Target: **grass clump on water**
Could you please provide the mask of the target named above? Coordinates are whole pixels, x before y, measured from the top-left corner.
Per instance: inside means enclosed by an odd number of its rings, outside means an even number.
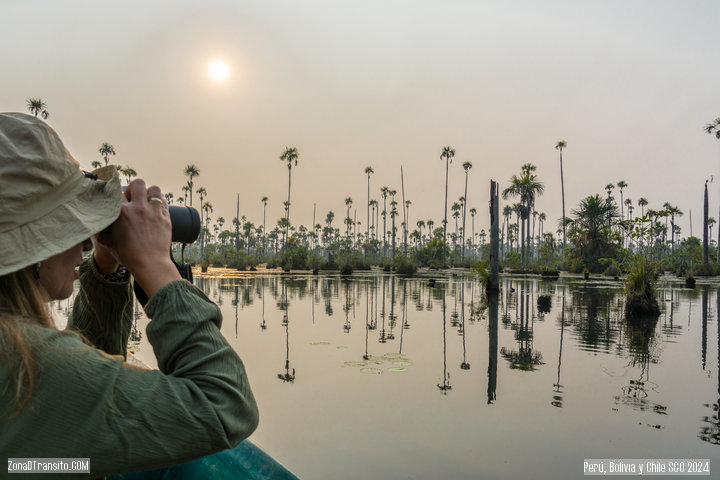
[[[658,303],[655,297],[653,288],[655,277],[655,266],[642,255],[637,255],[634,259],[633,263],[625,281],[625,289],[626,301],[625,310],[627,315],[650,315],[657,316],[660,312]]]

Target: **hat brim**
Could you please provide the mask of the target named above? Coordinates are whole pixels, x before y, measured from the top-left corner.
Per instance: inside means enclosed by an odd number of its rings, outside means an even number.
[[[48,214],[37,220],[18,227],[0,235],[0,255],[3,259],[0,269],[0,275],[11,273],[64,252],[103,230],[113,223],[119,217],[122,201],[122,192],[116,166],[107,166],[93,171],[99,179],[86,178],[82,181],[77,196],[59,205]]]

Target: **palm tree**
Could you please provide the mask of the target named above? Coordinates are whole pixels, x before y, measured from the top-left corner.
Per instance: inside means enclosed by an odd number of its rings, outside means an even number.
[[[539,223],[539,228],[540,232],[539,233],[540,238],[543,238],[544,230],[543,225],[544,227],[544,223],[546,220],[546,214],[541,212],[538,217]]]
[[[168,205],[172,205],[174,200],[174,194],[171,192],[167,192],[169,193],[165,193],[164,195],[168,204]]]
[[[562,204],[562,209],[563,243],[563,258],[565,257],[566,247],[566,218],[565,209],[564,186],[563,164],[562,157],[562,152],[566,145],[566,141],[562,140],[558,141],[555,148],[560,151],[560,164],[561,182]]]
[[[114,149],[113,145],[110,144],[106,142],[104,142],[101,146],[98,151],[104,159],[106,167],[109,163],[109,155],[115,155],[116,153]]]
[[[263,254],[265,250],[266,222],[266,208],[268,200],[268,196],[264,196],[260,199],[263,204],[263,244],[262,249],[263,247]]]
[[[36,118],[40,112],[42,118],[46,120],[49,116],[49,113],[46,108],[47,106],[43,100],[39,98],[28,98],[26,102],[28,109]]]
[[[184,173],[188,178],[188,182],[187,187],[190,194],[190,206],[194,205],[193,204],[192,198],[194,182],[193,184],[193,178],[199,175],[199,171],[194,164],[190,164],[185,167]]]
[[[509,219],[513,212],[512,206],[506,205],[503,209],[504,222],[503,225],[503,237],[505,241],[509,241]],[[506,242],[501,242],[501,258],[504,251],[504,243]]]
[[[526,164],[521,167],[522,173],[520,177],[513,175],[510,180],[511,185],[502,192],[503,199],[511,197],[520,197],[520,206],[517,210],[522,219],[520,240],[521,252],[521,265],[524,270],[525,267],[525,255],[526,233],[525,226],[527,221],[529,234],[529,221],[530,210],[533,208],[536,195],[541,195],[544,191],[544,185],[537,180],[537,176],[532,173],[536,167],[531,164]],[[529,235],[527,239],[529,243]]]
[[[440,158],[441,160],[446,159],[446,169],[445,196],[444,209],[443,232],[443,265],[445,262],[445,246],[447,243],[447,208],[448,186],[448,181],[449,165],[452,161],[452,159],[455,155],[455,151],[451,146],[447,146],[443,148]]]
[[[203,203],[204,197],[205,197],[207,193],[205,188],[203,187],[199,187],[196,191],[200,198],[200,202],[201,220],[201,224],[202,222]]]
[[[291,181],[291,169],[294,162],[296,167],[299,155],[297,149],[294,147],[290,148],[286,146],[285,152],[281,155],[280,159],[287,162],[288,170],[288,198],[286,206],[286,217],[287,221],[285,227],[285,237],[287,242],[288,234],[288,228],[290,223],[289,218],[290,201]]]
[[[644,207],[648,205],[648,200],[643,197],[641,197],[638,201],[638,206],[642,207],[641,208],[641,219],[645,218],[644,211]],[[644,229],[641,229],[641,235],[640,239],[641,245],[642,245],[644,238]]]
[[[462,207],[461,207],[460,203],[456,202],[453,202],[452,207],[451,205],[452,216],[455,220],[455,234],[457,237],[458,231],[458,226],[457,221],[460,215],[459,213]]]
[[[420,245],[418,246],[422,246],[422,229],[423,229],[425,225],[425,221],[423,220],[418,220],[416,224],[418,228],[420,237]]]
[[[714,122],[709,123],[704,127],[705,131],[709,134],[713,134],[713,132],[717,139],[720,139],[720,116],[713,121]]]
[[[386,214],[387,216],[386,205],[387,207],[386,200],[390,189],[385,186],[380,189],[384,204],[382,213],[383,219],[383,255],[387,256],[387,242],[386,238],[387,234],[386,223]]]
[[[472,222],[472,245],[474,249],[475,241],[475,236],[474,219],[477,212],[476,208],[471,208],[470,210]]]
[[[345,222],[347,226],[346,229],[346,239],[349,240],[350,232],[350,224],[352,223],[352,219],[350,218],[349,211],[352,205],[352,198],[348,196],[345,200],[346,210],[347,210]]]
[[[411,204],[412,204],[411,200],[406,200],[405,203],[405,217],[406,221],[402,223],[404,223],[405,224],[404,229],[404,248],[407,249],[407,239],[409,228],[408,229],[409,217],[409,209]]]
[[[122,174],[125,175],[127,182],[127,186],[131,182],[133,178],[137,176],[137,172],[132,168],[129,166],[125,166],[121,171]]]
[[[624,203],[623,196],[623,189],[627,187],[628,185],[624,180],[620,180],[616,185],[618,188],[620,192],[621,199],[620,203],[621,209],[621,220],[624,220],[623,201]]]
[[[674,219],[676,215],[681,217],[684,213],[678,208],[680,207],[670,205],[669,208],[665,207],[670,215],[671,219],[670,223],[671,227],[671,240],[672,250],[674,250],[675,240],[675,233],[676,227]]]
[[[617,218],[617,208],[611,200],[601,198],[598,194],[584,198],[580,203],[579,207],[571,212],[574,218],[568,222],[571,227],[571,236],[579,254],[587,262],[596,263],[600,257],[611,257],[613,245],[611,239],[610,229],[606,228],[607,218]]]
[[[192,191],[191,190],[190,186],[186,184],[182,188],[182,190],[184,194],[184,203],[187,204],[187,198],[188,192]]]
[[[462,164],[462,166],[465,172],[465,189],[463,207],[463,212],[462,216],[463,218],[462,223],[463,227],[462,240],[462,250],[461,257],[463,261],[465,257],[465,241],[466,211],[467,197],[468,175],[469,171],[472,167],[472,162],[467,161]]]
[[[615,187],[615,185],[611,183],[612,184],[607,184],[605,188],[607,192],[609,199],[611,196],[612,191]]]
[[[370,225],[370,177],[374,172],[371,166],[367,166],[364,171],[367,176],[367,215],[366,236],[369,241]]]
[[[95,169],[102,167],[102,163],[100,161],[94,160],[96,161],[92,161],[91,164],[92,168]]]

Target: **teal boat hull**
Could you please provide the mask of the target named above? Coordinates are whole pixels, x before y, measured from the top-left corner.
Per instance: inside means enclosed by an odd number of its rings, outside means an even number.
[[[110,476],[108,480],[252,480],[300,480],[281,464],[251,442],[246,440],[233,449],[227,450],[183,464],[155,470]]]

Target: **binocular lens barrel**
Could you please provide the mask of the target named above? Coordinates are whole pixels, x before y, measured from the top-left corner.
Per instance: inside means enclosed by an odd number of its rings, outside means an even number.
[[[196,241],[199,236],[201,226],[199,214],[195,208],[187,206],[179,206],[169,205],[169,213],[172,225],[172,242],[177,243],[190,244]]]

